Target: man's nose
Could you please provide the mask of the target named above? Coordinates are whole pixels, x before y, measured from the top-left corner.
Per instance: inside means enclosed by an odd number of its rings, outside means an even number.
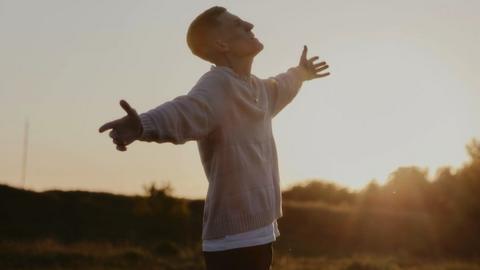
[[[249,31],[254,28],[254,25],[248,22],[245,22],[245,30],[246,28],[248,32]]]

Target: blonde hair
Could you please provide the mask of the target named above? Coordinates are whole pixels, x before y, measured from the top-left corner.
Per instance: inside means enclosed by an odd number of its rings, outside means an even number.
[[[206,61],[213,62],[213,60],[208,49],[208,39],[211,34],[211,30],[219,26],[218,16],[227,11],[225,7],[215,6],[206,10],[196,17],[191,23],[188,29],[187,34],[186,40],[189,47],[193,54],[197,56]]]

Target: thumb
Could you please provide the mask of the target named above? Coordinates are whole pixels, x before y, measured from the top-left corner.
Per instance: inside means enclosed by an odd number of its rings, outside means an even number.
[[[137,116],[137,112],[124,100],[121,100],[120,103],[121,107],[126,111],[129,116]]]
[[[306,61],[307,50],[308,50],[307,46],[305,45],[304,45],[300,60],[300,62],[305,61]]]

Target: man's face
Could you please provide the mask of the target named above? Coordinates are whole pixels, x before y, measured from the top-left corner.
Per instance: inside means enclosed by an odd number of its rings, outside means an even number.
[[[254,35],[251,31],[254,25],[241,19],[237,16],[232,14],[227,11],[223,13],[217,18],[220,23],[217,39],[222,44],[220,47],[220,52],[229,53],[236,56],[241,57],[255,56],[257,54],[263,49],[263,45]]]

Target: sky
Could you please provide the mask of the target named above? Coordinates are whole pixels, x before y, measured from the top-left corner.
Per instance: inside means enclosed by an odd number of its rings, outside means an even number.
[[[40,191],[52,189],[97,191],[131,195],[144,193],[144,186],[154,182],[159,186],[170,182],[174,195],[187,198],[205,198],[208,183],[201,165],[196,143],[191,141],[181,145],[135,142],[124,152],[117,151],[106,133],[97,133],[103,123],[124,116],[118,100],[125,99],[139,114],[187,92],[212,65],[192,55],[185,42],[188,25],[202,11],[214,5],[224,6],[232,13],[254,24],[253,31],[265,48],[255,59],[251,73],[264,78],[283,72],[297,64],[304,44],[308,46],[308,57],[317,55],[329,64],[330,76],[305,82],[296,98],[273,120],[273,130],[278,150],[281,184],[284,189],[309,179],[324,179],[357,191],[373,179],[380,183],[387,181],[389,174],[402,165],[427,168],[431,177],[442,165],[457,168],[469,160],[464,145],[480,135],[480,28],[480,1],[413,0],[399,1],[278,1],[210,1],[42,0],[0,0],[0,183]],[[21,180],[22,157],[25,125],[29,121],[28,157],[25,184]]]

